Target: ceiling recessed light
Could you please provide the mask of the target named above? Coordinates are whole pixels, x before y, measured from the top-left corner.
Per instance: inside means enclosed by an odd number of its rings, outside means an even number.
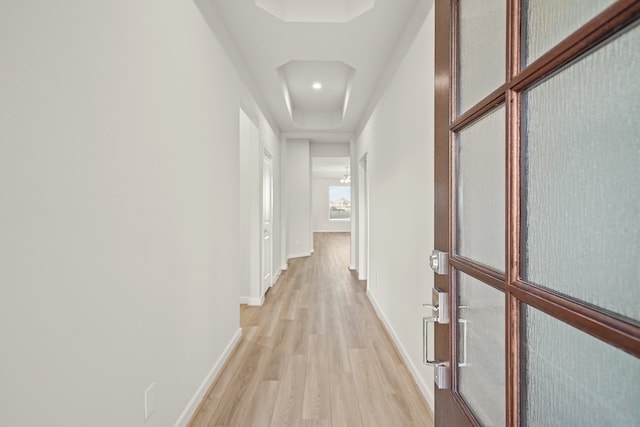
[[[315,82],[312,84],[312,88],[316,90],[320,90],[322,88],[322,84],[319,82]]]

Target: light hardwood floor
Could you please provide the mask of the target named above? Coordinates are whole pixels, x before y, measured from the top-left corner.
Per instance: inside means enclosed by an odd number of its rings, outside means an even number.
[[[243,337],[196,412],[191,422],[190,427],[235,426],[353,426],[433,426],[432,414],[410,374],[368,300],[365,291],[365,282],[359,280],[348,270],[349,252],[349,233],[316,233],[314,237],[315,253],[310,257],[291,260],[288,269],[269,292],[263,307],[241,306],[241,322]]]

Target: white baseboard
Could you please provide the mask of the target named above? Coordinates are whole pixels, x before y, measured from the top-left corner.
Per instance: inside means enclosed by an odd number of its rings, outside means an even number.
[[[286,271],[288,269],[288,265],[289,264],[285,263],[281,265],[281,271]]]
[[[427,386],[422,377],[418,374],[418,370],[399,339],[397,335],[387,320],[386,317],[380,308],[373,294],[367,288],[367,296],[377,314],[380,319],[399,350],[403,359],[429,406],[433,415],[434,411],[434,396],[432,391]]]
[[[264,302],[264,294],[263,296],[259,298],[245,297],[240,296],[240,304],[243,304],[251,306],[262,306]]]
[[[356,271],[356,269],[355,265],[349,265],[349,267],[348,267],[350,271]]]
[[[248,305],[251,306],[262,306],[265,299],[263,294],[260,298],[248,298]]]
[[[203,381],[192,398],[183,411],[174,425],[174,427],[186,427],[196,410],[218,374],[242,337],[242,329],[239,328],[221,355]]]
[[[367,280],[367,278],[365,274],[358,271],[358,280]]]
[[[311,256],[311,253],[308,252],[306,253],[290,254],[288,257],[288,259],[292,259],[297,258],[307,257]]]
[[[275,286],[275,285],[279,279],[282,273],[282,270],[278,270],[273,276],[272,283],[271,287]]]

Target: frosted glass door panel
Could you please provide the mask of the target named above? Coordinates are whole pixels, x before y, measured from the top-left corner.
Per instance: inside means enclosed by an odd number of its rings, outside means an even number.
[[[458,391],[464,399],[482,425],[501,427],[505,425],[505,297],[503,293],[463,273],[458,273]]]
[[[456,194],[457,216],[457,254],[502,272],[504,271],[505,257],[505,108],[502,106],[457,134],[457,189]]]
[[[523,273],[523,278],[532,283],[637,320],[640,320],[640,243],[640,83],[640,27],[636,26],[529,91],[523,96]]]
[[[523,368],[525,391],[523,395],[523,418],[526,426],[565,427],[640,426],[640,360],[531,307],[524,306],[525,320],[523,350],[525,356]]]
[[[526,65],[530,64],[555,45],[560,42],[584,24],[615,2],[614,0],[525,0],[523,6],[523,18],[524,61]]]
[[[458,113],[461,114],[498,88],[505,82],[506,22],[506,0],[460,0],[458,26],[459,30],[458,69]]]

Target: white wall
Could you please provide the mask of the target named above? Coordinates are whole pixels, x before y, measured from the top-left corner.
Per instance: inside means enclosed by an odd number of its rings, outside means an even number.
[[[369,181],[370,258],[368,284],[370,296],[392,332],[429,402],[433,406],[433,381],[432,370],[422,364],[422,318],[426,313],[421,304],[430,301],[433,279],[427,260],[433,245],[433,104],[434,68],[433,55],[434,14],[432,8],[424,23],[358,140],[358,159],[367,152],[367,170]]]
[[[157,0],[152,2],[63,0],[52,2],[26,0],[1,3],[0,20],[0,260],[0,426],[172,426],[223,355],[239,330],[238,163],[238,80],[235,72],[192,1]],[[146,424],[143,419],[143,391],[154,380],[157,385],[156,411]]]
[[[310,255],[313,245],[311,237],[312,230],[311,225],[311,165],[308,140],[287,140],[286,147],[286,172],[285,176],[287,192],[287,218],[288,258],[302,257]]]
[[[312,178],[312,224],[314,232],[350,232],[351,228],[351,220],[329,220],[329,186],[343,186],[346,184],[341,184],[339,179],[317,178]]]

